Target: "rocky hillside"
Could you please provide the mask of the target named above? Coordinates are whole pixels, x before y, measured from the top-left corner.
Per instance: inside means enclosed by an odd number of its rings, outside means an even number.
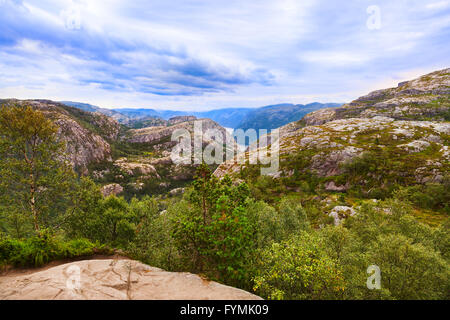
[[[193,179],[196,169],[195,165],[174,164],[171,158],[171,152],[176,143],[171,140],[173,131],[180,129],[184,129],[191,133],[193,148],[193,140],[194,124],[197,119],[191,116],[176,116],[155,126],[138,129],[128,129],[123,132],[114,146],[116,150],[114,159],[92,167],[92,174],[95,180],[104,186],[104,195],[112,194],[125,195],[165,193],[171,191],[176,193],[181,192],[186,183]],[[230,145],[234,145],[234,141],[224,128],[210,119],[198,119],[202,124],[203,133],[210,129],[215,129],[228,139]],[[214,142],[204,136],[202,142],[203,147]],[[223,148],[223,144],[217,147]]]
[[[120,127],[118,123],[111,118],[99,113],[86,112],[76,108],[69,107],[63,104],[46,100],[1,100],[0,104],[17,104],[21,105],[28,104],[41,111],[59,127],[59,135],[66,143],[67,153],[75,168],[87,174],[87,167],[93,163],[98,163],[107,160],[112,160],[111,155],[112,152],[110,143],[114,141],[118,138]]]
[[[317,111],[307,115],[301,122],[302,125],[319,125],[331,121],[339,119],[358,118],[372,118],[378,116],[390,117],[399,120],[418,120],[441,121],[450,121],[450,69],[444,69],[423,76],[417,79],[400,83],[396,88],[380,90],[373,92],[339,108],[330,108]]]
[[[170,156],[172,148],[177,144],[171,141],[172,133],[178,129],[186,129],[193,135],[194,122],[198,119],[192,116],[176,116],[167,120],[155,118],[156,123],[148,119],[153,126],[138,129],[134,129],[121,125],[114,119],[98,111],[86,111],[57,102],[45,100],[1,100],[0,104],[28,104],[41,111],[59,127],[59,135],[66,143],[66,152],[75,169],[86,175],[90,175],[94,180],[102,185],[104,195],[112,194],[134,196],[132,195],[163,193],[181,188],[192,179],[195,173],[195,165],[179,165],[173,164]],[[218,129],[230,142],[234,142],[225,129],[215,122],[208,119],[201,119],[204,134],[209,129]],[[207,138],[202,141],[203,146],[213,142]]]
[[[370,193],[380,189],[389,189],[393,184],[410,185],[431,182],[441,183],[447,178],[450,171],[450,122],[445,121],[445,114],[449,112],[449,69],[425,76],[413,81],[401,84],[399,88],[378,91],[341,108],[321,110],[306,116],[304,121],[292,123],[282,128],[280,134],[280,155],[281,169],[275,177],[295,182],[315,175],[319,182],[319,186],[329,191],[343,191],[356,188],[366,193]],[[251,175],[251,167],[237,165],[233,161],[220,165],[215,174],[220,177],[229,174],[243,177]],[[400,108],[405,111],[401,114],[397,112]],[[419,121],[430,118],[435,121]]]
[[[0,300],[262,300],[261,298],[242,290],[205,280],[194,274],[168,272],[131,260],[124,260],[108,259],[106,260],[87,260],[64,264],[41,271],[36,271],[23,275],[8,275],[0,276]],[[70,281],[79,275],[79,280]]]

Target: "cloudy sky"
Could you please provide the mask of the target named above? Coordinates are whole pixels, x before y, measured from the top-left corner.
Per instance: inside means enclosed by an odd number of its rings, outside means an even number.
[[[347,102],[376,89],[394,86],[399,82],[436,70],[450,67],[450,0],[195,0],[72,0],[0,0],[0,98],[40,98],[85,102],[105,107],[143,107],[164,109],[201,110],[229,107],[254,107],[278,103]]]

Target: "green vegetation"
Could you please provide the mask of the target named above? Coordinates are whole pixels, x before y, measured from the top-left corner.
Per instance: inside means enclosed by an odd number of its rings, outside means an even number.
[[[66,259],[91,256],[95,254],[110,254],[111,250],[97,243],[93,243],[84,239],[76,239],[65,241],[56,237],[47,231],[43,231],[38,238],[37,236],[25,239],[16,239],[8,238],[0,239],[0,266],[10,265],[16,267],[38,267],[54,260]]]

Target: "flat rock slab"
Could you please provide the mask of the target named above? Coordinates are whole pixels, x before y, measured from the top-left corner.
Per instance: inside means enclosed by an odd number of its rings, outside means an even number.
[[[203,279],[196,275],[188,273],[167,272],[132,260],[124,260],[109,259],[105,260],[86,260],[69,263],[50,268],[46,270],[22,275],[8,275],[0,277],[0,300],[140,300],[261,300],[261,298],[245,291]]]

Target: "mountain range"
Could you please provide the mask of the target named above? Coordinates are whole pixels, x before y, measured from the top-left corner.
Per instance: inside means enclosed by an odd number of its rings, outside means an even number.
[[[155,123],[155,119],[159,119],[168,120],[173,117],[180,116],[194,116],[198,118],[207,118],[216,122],[225,128],[240,129],[246,130],[252,128],[257,130],[262,129],[271,130],[295,121],[301,120],[306,114],[320,109],[338,107],[342,105],[338,103],[313,103],[305,105],[297,104],[282,104],[267,106],[259,108],[227,108],[200,112],[186,111],[159,110],[144,108],[135,109],[131,108],[111,109],[101,108],[90,104],[67,101],[62,101],[63,104],[81,109],[85,111],[102,113],[115,119],[120,123],[127,125],[134,128],[139,128],[144,127],[141,122],[146,122]]]

